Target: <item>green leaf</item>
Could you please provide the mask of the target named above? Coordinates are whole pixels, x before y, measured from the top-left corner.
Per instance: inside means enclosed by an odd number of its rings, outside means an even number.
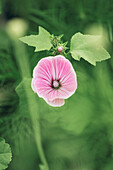
[[[5,143],[5,140],[0,138],[0,170],[3,170],[7,168],[9,163],[10,163],[12,156],[11,149],[9,145],[10,144]]]
[[[35,100],[35,95],[36,95],[33,91],[31,87],[31,78],[24,78],[19,84],[16,88],[17,89],[15,89],[18,95],[20,100],[19,105],[19,113],[22,113],[25,117],[29,117],[30,115],[29,113],[31,112],[30,107],[34,108],[33,109],[32,111],[35,115],[36,117],[37,115],[38,107],[36,103],[38,102],[36,101]]]
[[[110,57],[109,53],[102,47],[101,42],[101,38],[100,36],[88,35],[84,35],[80,33],[77,33],[72,37],[71,42],[70,51],[72,55],[72,57],[76,60],[80,60],[80,58],[82,58],[89,62],[90,64],[95,65],[96,65],[96,62],[104,60],[111,58]]]
[[[36,53],[38,51],[49,50],[52,46],[50,38],[50,33],[48,31],[41,27],[39,27],[39,35],[33,35],[27,36],[20,38],[21,41],[29,45],[30,46],[32,46],[36,48],[35,51]]]

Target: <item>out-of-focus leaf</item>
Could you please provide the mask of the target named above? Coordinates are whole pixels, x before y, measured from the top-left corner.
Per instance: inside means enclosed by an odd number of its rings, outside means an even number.
[[[65,105],[65,110],[61,112],[62,115],[59,121],[60,122],[60,126],[64,129],[73,134],[77,134],[77,135],[82,133],[86,126],[90,123],[92,115],[93,115],[93,103],[87,98],[77,93],[78,94],[74,94],[70,99],[69,98],[66,104]]]
[[[34,101],[31,99],[34,98],[34,94],[35,95],[32,90],[31,87],[31,78],[26,78],[21,82],[20,83],[16,88],[16,91],[18,95],[20,100],[19,107],[19,113],[22,113],[25,117],[29,117],[30,107],[29,109],[30,105],[34,105]],[[38,109],[34,107],[34,112]],[[31,103],[29,103],[29,100],[33,102]],[[29,96],[27,94],[28,92]]]
[[[10,144],[5,143],[5,140],[0,138],[0,170],[3,170],[7,168],[9,163],[10,163],[12,156],[11,149],[9,145]]]
[[[0,15],[2,12],[2,0],[0,0]]]
[[[96,64],[96,62],[105,60],[110,58],[110,56],[108,52],[102,47],[101,42],[101,38],[100,36],[88,35],[84,35],[80,33],[76,33],[72,38],[71,40],[71,44],[70,48],[72,56],[75,60],[80,60],[80,58],[82,58],[89,62],[91,64],[95,66]]]
[[[50,38],[50,33],[48,31],[41,27],[39,27],[39,35],[33,35],[27,36],[20,38],[21,41],[29,45],[30,46],[32,46],[36,48],[35,51],[36,53],[38,51],[49,50],[52,46]]]

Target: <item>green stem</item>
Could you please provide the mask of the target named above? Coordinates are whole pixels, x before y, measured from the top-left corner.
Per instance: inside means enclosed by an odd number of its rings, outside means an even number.
[[[109,34],[109,38],[111,42],[113,41],[112,28],[111,24],[108,22],[108,26]]]
[[[37,106],[37,100],[36,102],[34,94],[31,89],[31,91],[30,91],[27,86],[26,83],[24,83],[24,87],[28,101],[29,105],[29,111],[31,118],[32,121],[34,134],[36,142],[37,149],[42,163],[46,169],[47,170],[49,170],[48,166],[44,153],[42,145],[40,129],[39,116],[39,111],[38,113]],[[22,82],[25,82],[28,80],[28,78],[31,78],[30,72],[30,68],[29,63],[28,56],[25,50],[24,46],[21,42],[17,41],[15,43],[14,41],[15,53],[16,59],[18,63],[21,73],[22,79],[26,80]],[[35,113],[34,114],[34,110],[37,110]],[[35,107],[36,109],[33,108]]]

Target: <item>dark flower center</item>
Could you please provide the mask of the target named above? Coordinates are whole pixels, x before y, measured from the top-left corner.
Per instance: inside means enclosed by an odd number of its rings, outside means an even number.
[[[52,84],[52,88],[57,89],[59,89],[60,85],[59,81],[57,80],[53,80]]]

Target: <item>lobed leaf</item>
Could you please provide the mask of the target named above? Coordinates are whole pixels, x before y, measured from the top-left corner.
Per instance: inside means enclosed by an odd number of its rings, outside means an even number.
[[[48,31],[41,27],[39,27],[39,35],[33,35],[27,36],[20,38],[21,41],[29,45],[30,46],[36,47],[35,48],[35,52],[46,50],[50,50],[50,49],[52,46],[50,38],[50,33]]]
[[[74,59],[79,61],[81,57],[87,61],[91,64],[95,66],[96,64],[96,62],[105,60],[110,58],[110,56],[108,52],[103,48],[100,42],[101,42],[101,38],[100,36],[88,35],[84,35],[80,33],[76,33],[72,38],[71,40],[70,51],[72,55],[72,56]]]

